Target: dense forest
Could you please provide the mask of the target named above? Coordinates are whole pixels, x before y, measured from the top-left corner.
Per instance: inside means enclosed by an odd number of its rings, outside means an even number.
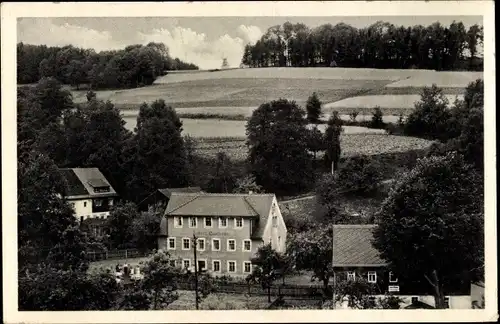
[[[467,30],[462,22],[453,22],[447,27],[437,22],[426,27],[421,25],[409,27],[400,26],[380,21],[365,28],[356,28],[344,23],[340,23],[335,25],[325,24],[312,29],[301,23],[293,24],[289,22],[269,28],[265,34],[254,45],[246,44],[242,61],[242,65],[252,67],[286,66],[299,67],[312,67],[310,66],[374,68],[454,70],[483,70],[483,59],[478,57],[478,49],[483,40],[483,26],[473,25]]]
[[[157,77],[165,74],[167,70],[198,70],[197,66],[171,57],[167,47],[160,43],[150,43],[146,45],[131,45],[122,50],[103,51],[98,53],[91,49],[78,48],[70,45],[62,47],[48,47],[44,45],[33,45],[17,43],[17,80],[18,84],[34,83],[45,77],[53,77],[65,84],[70,84],[78,88],[84,83],[92,89],[117,88],[129,88],[152,84]]]

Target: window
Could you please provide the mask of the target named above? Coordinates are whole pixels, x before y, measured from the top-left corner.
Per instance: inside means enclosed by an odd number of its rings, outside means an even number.
[[[219,220],[219,227],[222,228],[226,228],[227,226],[227,218],[223,217],[220,217]]]
[[[278,248],[281,244],[281,236],[278,236]]]
[[[446,308],[450,308],[450,303],[449,305],[450,299],[449,297],[445,297],[444,300],[444,307]]]
[[[168,249],[171,250],[175,250],[176,248],[176,239],[174,238],[169,238],[168,241]]]
[[[393,272],[389,272],[389,282],[392,283],[396,283],[398,282],[398,278],[395,276]]]
[[[212,218],[210,217],[205,217],[205,227],[207,228],[211,228],[212,226]]]
[[[83,222],[84,220],[84,216],[80,216],[80,222]]]
[[[85,200],[84,205],[84,207],[87,207],[87,202]]]
[[[191,265],[190,263],[190,259],[184,259],[183,262],[183,266],[185,269],[189,269]]]
[[[109,199],[109,206],[113,206],[113,199]]]
[[[197,218],[195,217],[190,217],[190,221],[189,226],[191,228],[196,228],[197,226]]]
[[[95,201],[94,199],[95,206],[98,207],[102,206],[102,200],[98,199],[96,199]]]
[[[347,280],[354,281],[355,279],[355,272],[353,271],[348,271],[347,274]]]
[[[417,297],[412,297],[411,300],[412,305],[413,304],[417,303],[419,298]]]
[[[205,249],[205,238],[199,238],[197,241],[197,247],[198,251],[204,251]]]
[[[247,261],[244,261],[243,264],[244,268],[244,272],[246,273],[250,273],[251,271],[251,262]]]
[[[190,238],[183,238],[183,245],[182,249],[185,250],[190,250]]]
[[[182,228],[183,226],[183,218],[181,217],[175,217],[174,220],[174,227],[177,228]]]
[[[235,271],[236,273],[236,262],[234,261],[228,261],[228,272],[234,273]]]
[[[277,227],[277,217],[278,216],[274,215],[272,217],[272,223],[273,227]]]
[[[234,239],[228,239],[227,244],[227,250],[230,251],[234,251],[236,250],[236,246],[235,241]]]
[[[243,226],[243,220],[240,216],[239,218],[235,218],[235,227],[238,228],[242,228]]]
[[[213,239],[212,240],[212,251],[220,251],[220,239],[215,238]]]
[[[219,260],[213,260],[212,263],[212,270],[215,272],[219,272],[221,271],[220,262]]]
[[[377,281],[377,275],[375,271],[369,271],[368,274],[368,282],[371,283],[376,283]]]
[[[243,251],[251,251],[251,240],[245,239],[247,240],[243,240]]]

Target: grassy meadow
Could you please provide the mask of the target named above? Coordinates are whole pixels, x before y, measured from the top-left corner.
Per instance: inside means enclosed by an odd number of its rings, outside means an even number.
[[[308,97],[315,91],[323,103],[323,119],[327,119],[333,111],[337,111],[342,119],[349,120],[349,112],[358,112],[357,121],[369,120],[374,107],[379,106],[383,113],[385,122],[397,122],[399,114],[408,115],[414,108],[414,103],[419,100],[422,88],[434,84],[442,88],[450,103],[461,96],[468,83],[483,76],[481,72],[440,72],[424,70],[359,69],[351,68],[256,68],[252,69],[237,69],[209,72],[205,71],[170,73],[160,78],[151,86],[133,89],[96,91],[98,99],[111,101],[121,110],[128,129],[133,130],[135,126],[139,105],[146,102],[162,99],[174,107],[184,123],[183,133],[199,139],[198,153],[214,155],[220,148],[239,161],[247,154],[244,142],[246,121],[260,104],[279,98],[294,100],[300,105],[304,107]],[[345,126],[342,141],[343,152],[346,156],[354,154],[371,154],[418,149],[431,144],[427,141],[403,137],[382,135],[383,131],[353,126]],[[84,102],[86,98],[86,90],[72,91],[75,102]],[[320,125],[321,130],[326,125]]]

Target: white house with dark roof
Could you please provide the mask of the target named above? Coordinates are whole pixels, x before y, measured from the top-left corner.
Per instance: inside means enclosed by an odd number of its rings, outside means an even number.
[[[389,271],[387,262],[381,258],[377,249],[372,245],[373,237],[373,231],[377,225],[333,225],[333,269],[337,278],[341,280],[354,280],[358,277],[362,277],[375,286],[380,295],[371,296],[374,298],[382,297],[389,294],[397,295],[403,301],[400,305],[401,308],[432,308],[435,306],[434,297],[428,294],[430,290],[426,282],[420,283],[401,278],[396,274]],[[454,309],[471,309],[471,299],[470,292],[465,291],[463,286],[455,289],[448,289],[449,294],[445,298],[448,307]],[[347,308],[347,301],[342,305]]]
[[[272,247],[279,252],[284,252],[286,244],[287,230],[276,199],[275,194],[228,194],[190,193],[172,192],[161,225],[158,241],[158,248],[169,252],[183,268],[190,268],[194,267],[193,244],[193,232],[198,238],[197,257],[199,269],[204,269],[216,275],[224,275],[245,276],[252,272],[251,261],[260,245],[271,243]]]
[[[91,228],[97,235],[101,234],[103,221],[109,216],[110,210],[118,196],[114,189],[98,168],[64,168],[59,170],[67,183],[67,191],[64,197],[74,209],[75,215],[80,222],[86,221]]]

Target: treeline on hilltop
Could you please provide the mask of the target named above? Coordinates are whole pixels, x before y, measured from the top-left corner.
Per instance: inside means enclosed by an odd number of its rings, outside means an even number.
[[[24,84],[34,83],[45,77],[53,77],[65,84],[69,84],[78,88],[84,83],[93,89],[116,88],[129,88],[152,84],[156,78],[165,74],[167,70],[198,70],[197,66],[171,57],[165,44],[152,42],[146,45],[131,45],[121,50],[102,51],[98,53],[93,49],[78,48],[71,45],[60,47],[48,47],[44,45],[17,44],[17,84]]]
[[[241,64],[252,67],[286,66],[299,67],[311,67],[318,66],[335,67],[378,68],[452,70],[483,70],[483,59],[477,57],[479,44],[483,42],[483,26],[473,25],[467,30],[462,22],[453,22],[447,27],[436,22],[426,27],[421,25],[406,27],[380,21],[365,28],[356,28],[344,23],[339,23],[335,25],[325,24],[312,29],[301,23],[293,24],[289,22],[271,27],[267,31],[254,45],[246,44]]]

